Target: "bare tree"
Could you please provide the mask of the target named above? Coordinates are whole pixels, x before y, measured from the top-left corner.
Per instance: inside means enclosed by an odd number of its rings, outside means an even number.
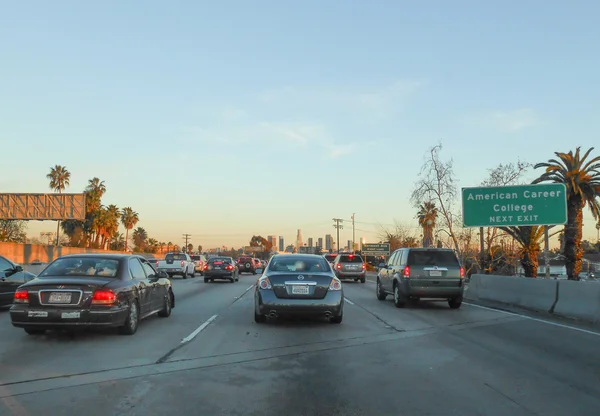
[[[453,211],[457,195],[457,182],[453,170],[453,162],[451,158],[448,162],[440,159],[440,154],[442,147],[441,143],[429,149],[425,162],[422,167],[414,189],[411,196],[411,200],[415,207],[427,201],[432,201],[437,204],[440,220],[440,228],[447,232],[456,251],[460,253],[460,245],[455,232],[456,224],[456,215]]]
[[[396,222],[393,228],[386,228],[380,225],[381,229],[378,236],[381,242],[385,242],[390,244],[390,252],[402,247],[413,246],[417,240],[414,231],[409,226]]]

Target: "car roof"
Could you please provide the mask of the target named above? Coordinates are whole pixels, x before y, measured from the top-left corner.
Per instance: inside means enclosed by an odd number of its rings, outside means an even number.
[[[288,253],[284,254],[277,254],[272,257],[279,258],[294,258],[319,259],[323,259],[323,256],[314,254],[294,253]]]
[[[108,254],[102,253],[81,253],[79,254],[68,254],[59,257],[62,258],[71,258],[75,257],[94,258],[100,258],[118,260],[130,258],[142,257],[141,256],[129,254],[107,253]]]

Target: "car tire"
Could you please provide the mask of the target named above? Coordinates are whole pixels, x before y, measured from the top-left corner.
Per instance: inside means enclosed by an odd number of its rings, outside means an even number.
[[[449,307],[453,309],[459,309],[462,303],[463,299],[462,297],[458,297],[456,298],[452,298],[448,300]]]
[[[23,330],[29,335],[35,336],[36,335],[42,335],[47,331],[44,329],[26,328]]]
[[[161,317],[165,318],[170,316],[171,315],[172,307],[172,296],[173,296],[170,290],[169,291],[165,297],[164,301],[164,305],[162,310],[158,312],[158,316]]]
[[[394,283],[394,303],[397,308],[404,308],[406,304],[406,298],[402,294],[400,291],[398,283]]]
[[[204,277],[204,283],[208,283],[209,281],[210,280],[206,277]]]
[[[187,271],[188,270],[184,271],[182,275],[183,279],[187,279]]]
[[[385,301],[387,297],[387,293],[384,292],[379,279],[377,279],[376,286],[376,293],[377,299],[381,301]]]
[[[265,323],[267,320],[267,316],[262,314],[258,314],[255,309],[254,316],[254,320],[256,324]]]
[[[330,318],[330,323],[334,324],[338,324],[342,323],[343,317],[343,313],[337,316],[333,316],[335,317]]]
[[[360,280],[360,281],[362,284],[366,283],[366,277],[362,277]]]
[[[195,271],[196,270],[192,271],[189,275],[191,278],[195,278]]]
[[[233,277],[232,277],[228,280],[230,280],[230,283],[234,283],[235,282],[235,278]]]
[[[127,317],[123,326],[119,327],[119,333],[123,335],[132,335],[136,333],[139,325],[139,305],[136,299],[130,304],[129,311]]]

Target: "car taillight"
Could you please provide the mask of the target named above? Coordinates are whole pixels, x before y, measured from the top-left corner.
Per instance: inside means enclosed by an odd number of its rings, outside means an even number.
[[[92,304],[97,305],[109,305],[115,303],[116,299],[115,293],[111,290],[106,290],[102,289],[100,290],[96,290],[92,298]]]
[[[18,290],[14,293],[14,297],[13,302],[16,303],[29,303],[29,297],[28,290],[24,289],[20,289],[22,290]]]
[[[464,279],[465,275],[465,269],[462,267],[460,267],[460,275],[461,279]]]
[[[204,270],[208,270],[208,265],[206,265],[208,264],[204,265]]]
[[[403,271],[403,275],[405,278],[409,278],[410,276],[410,266],[406,265],[408,266],[405,266]]]
[[[338,268],[336,269],[341,269],[342,267],[342,266],[339,262],[336,267]]]
[[[271,283],[268,277],[261,277],[259,280],[259,288],[265,290],[272,289]]]
[[[366,265],[364,262],[362,265],[362,269],[365,270],[366,269]]]
[[[229,265],[225,268],[228,270],[233,270],[233,266],[231,265]]]
[[[329,290],[334,291],[338,291],[342,289],[341,281],[335,278],[331,281],[329,288]]]
[[[182,260],[181,263],[181,267],[184,267],[185,265],[185,261]]]

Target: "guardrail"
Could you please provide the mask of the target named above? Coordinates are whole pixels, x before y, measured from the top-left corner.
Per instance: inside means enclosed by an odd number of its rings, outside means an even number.
[[[510,276],[486,275],[475,274],[471,276],[468,288],[465,293],[465,298],[471,300],[479,300],[490,301],[518,306],[525,309],[547,312],[561,316],[589,321],[595,323],[600,323],[600,283],[596,282],[559,280],[540,278],[535,279]]]

